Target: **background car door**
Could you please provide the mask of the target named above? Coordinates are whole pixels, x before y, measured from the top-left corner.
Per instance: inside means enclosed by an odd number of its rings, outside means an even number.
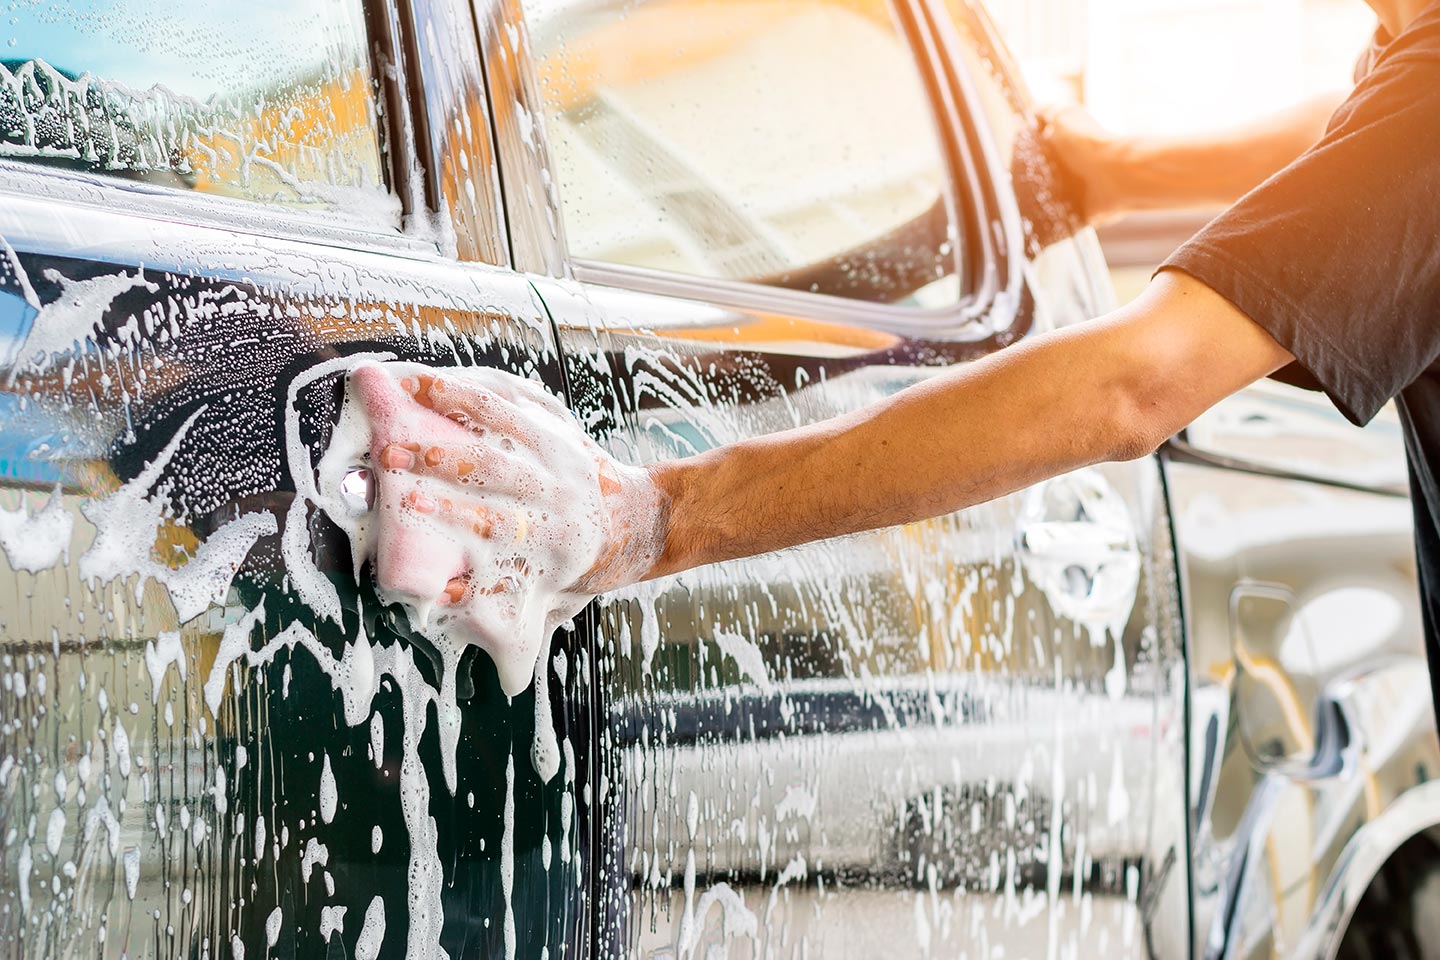
[[[382,6],[302,0],[264,13],[217,2],[86,2],[14,11],[0,79],[0,503],[0,952],[7,956],[458,957],[577,955],[586,945],[587,672],[566,665],[563,637],[543,696],[503,697],[488,658],[430,646],[403,608],[382,604],[355,563],[336,515],[318,508],[313,467],[330,437],[345,373],[361,358],[403,357],[442,366],[492,364],[561,389],[562,372],[544,309],[524,279],[476,260],[504,263],[484,89],[470,11],[442,3],[413,5],[434,33],[421,56],[409,20]],[[561,726],[563,766],[547,785],[531,766],[531,740],[552,723]],[[366,509],[364,474],[355,473],[347,509]]]
[[[1205,956],[1269,957],[1292,955],[1354,831],[1377,817],[1408,789],[1433,778],[1439,762],[1418,601],[1405,459],[1398,417],[1388,409],[1363,431],[1345,422],[1322,395],[1267,381],[1219,404],[1168,446],[1167,466],[1190,606],[1194,780],[1197,949]]]
[[[608,597],[586,624],[598,699],[597,931],[602,954],[913,956],[967,949],[979,955],[1184,956],[1187,948],[1181,639],[1165,497],[1156,462],[1148,460],[1083,472],[951,517],[704,569]],[[575,409],[616,454],[633,462],[683,455],[852,410],[1025,335],[1099,310],[1103,285],[1087,269],[1090,239],[1069,240],[1063,209],[1039,221],[1048,174],[1041,157],[1016,152],[1024,108],[966,7],[938,20],[906,3],[702,4],[660,1],[625,5],[541,3],[484,7],[506,194],[547,198],[554,216],[512,243],[534,250],[525,267],[542,274],[568,254],[573,275],[535,281],[558,326]],[[1027,231],[1007,174],[1013,158],[1026,172]],[[982,97],[1006,126],[987,130]],[[967,44],[934,59],[914,53]]]

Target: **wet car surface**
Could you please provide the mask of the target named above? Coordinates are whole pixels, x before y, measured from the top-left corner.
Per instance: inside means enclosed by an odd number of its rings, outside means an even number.
[[[304,2],[246,19],[224,5],[93,1],[19,15],[0,79],[0,475],[0,951],[17,956],[876,956],[1276,956],[1334,941],[1389,851],[1435,827],[1425,786],[1437,762],[1413,587],[1408,505],[1395,484],[1392,427],[1340,433],[1307,398],[1266,387],[1223,405],[1157,457],[1085,470],[954,516],[701,570],[604,597],[555,634],[535,688],[507,699],[487,655],[433,645],[404,608],[383,601],[314,491],[349,371],[368,359],[501,368],[544,385],[619,458],[638,464],[833,416],[1111,304],[1097,245],[1059,200],[1055,174],[1029,136],[1029,103],[982,13],[965,3],[826,3]],[[558,770],[532,760],[549,730],[559,746]]]

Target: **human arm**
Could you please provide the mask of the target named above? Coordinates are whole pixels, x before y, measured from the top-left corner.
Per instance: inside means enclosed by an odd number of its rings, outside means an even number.
[[[1315,96],[1278,113],[1225,132],[1176,138],[1119,136],[1104,129],[1083,108],[1073,107],[1041,115],[1041,139],[1058,161],[1075,195],[1072,199],[1086,222],[1102,222],[1130,212],[1229,205],[1291,162],[1320,139],[1331,116],[1345,98],[1343,91],[1331,91]]]
[[[950,370],[879,403],[831,420],[722,447],[690,458],[656,464],[649,471],[668,504],[664,549],[648,576],[658,576],[717,561],[766,552],[802,543],[936,516],[999,497],[1049,477],[1098,462],[1131,459],[1146,454],[1217,401],[1286,364],[1291,357],[1262,328],[1202,284],[1181,273],[1162,273],[1136,302],[1105,317],[1034,338],[979,361]]]
[[[1286,363],[1291,356],[1255,323],[1201,283],[1179,273],[1163,273],[1137,302],[1100,319],[1031,338],[981,360],[950,369],[879,403],[841,417],[636,470],[618,464],[552,408],[518,406],[500,395],[446,382],[407,381],[416,414],[390,438],[385,417],[371,415],[382,500],[430,502],[432,522],[456,527],[452,535],[497,537],[521,545],[540,516],[550,525],[544,546],[552,560],[522,573],[526,578],[563,576],[564,581],[534,586],[541,592],[592,593],[714,562],[939,515],[992,499],[1071,469],[1145,454],[1212,404]],[[492,589],[493,575],[445,569],[424,575],[422,602],[456,603]],[[403,571],[389,573],[382,534],[379,575],[402,593]],[[456,483],[458,469],[473,465],[487,485]],[[402,402],[393,390],[376,388],[376,407]]]

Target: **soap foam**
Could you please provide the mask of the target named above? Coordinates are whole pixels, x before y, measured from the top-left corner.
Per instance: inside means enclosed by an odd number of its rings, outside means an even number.
[[[305,648],[342,698],[344,723],[355,728],[368,721],[371,759],[378,768],[384,765],[386,730],[373,705],[382,677],[389,676],[401,695],[399,787],[403,818],[409,834],[407,956],[441,960],[443,870],[436,824],[430,814],[430,785],[418,752],[431,704],[435,707],[446,784],[454,794],[460,717],[455,677],[462,654],[472,645],[485,649],[495,662],[503,692],[512,697],[536,679],[536,738],[530,755],[537,771],[547,782],[563,767],[572,790],[576,764],[570,743],[557,744],[544,653],[553,630],[573,618],[605,583],[590,573],[617,528],[634,532],[626,556],[636,569],[653,562],[653,500],[615,503],[615,488],[654,492],[641,472],[614,463],[586,438],[559,402],[530,381],[489,369],[434,370],[399,361],[374,367],[392,384],[393,404],[422,410],[397,384],[402,378],[438,374],[454,388],[488,390],[503,397],[530,436],[503,449],[519,482],[486,489],[452,489],[449,494],[491,512],[497,518],[490,536],[446,526],[435,517],[403,509],[401,493],[414,488],[444,496],[429,480],[376,469],[376,426],[374,397],[347,380],[340,416],[327,450],[316,465],[300,435],[299,394],[308,383],[386,358],[365,354],[320,363],[290,385],[285,413],[287,455],[296,493],[281,540],[287,571],[299,598],[321,617],[342,622],[338,590],[318,566],[309,544],[310,511],[321,510],[349,537],[356,578],[367,563],[375,568],[382,599],[406,606],[414,626],[438,651],[441,667],[438,691],[427,682],[406,645],[375,645],[361,629],[338,657],[305,626],[294,622],[256,648],[250,644],[265,616],[264,600],[225,630],[204,684],[205,705],[216,716],[233,668],[242,661],[252,668],[270,663],[280,649]],[[501,870],[506,896],[506,949],[514,956],[514,757],[507,764],[507,794]],[[385,902],[376,896],[365,911],[355,956],[374,960],[385,937]],[[150,652],[153,692],[171,664],[184,667],[168,637]],[[330,823],[338,803],[328,756],[321,766],[320,820]],[[569,863],[575,804],[568,789],[562,800],[562,860]],[[328,862],[328,849],[312,836],[302,855],[302,877]],[[356,469],[374,471],[374,507],[353,495]],[[472,587],[459,602],[436,604],[450,580],[463,573]],[[256,819],[256,860],[265,848],[265,820]],[[634,569],[614,570],[610,584],[636,578]],[[564,685],[569,663],[558,657],[555,672]],[[372,849],[384,842],[378,826],[372,830]],[[394,569],[397,556],[416,569]],[[405,588],[427,581],[429,592]]]
[[[460,712],[456,703],[456,671],[465,648],[478,645],[493,659],[503,693],[515,697],[536,678],[536,739],[531,758],[537,772],[548,782],[560,766],[542,656],[554,631],[577,615],[604,584],[587,580],[618,523],[634,538],[626,553],[632,564],[647,568],[658,549],[658,538],[645,522],[655,505],[613,496],[613,486],[655,493],[641,472],[613,462],[585,437],[563,404],[532,381],[490,368],[434,369],[366,353],[319,364],[291,386],[285,418],[290,466],[297,493],[283,536],[287,568],[304,602],[339,623],[340,601],[332,583],[320,573],[305,542],[309,508],[322,509],[348,536],[356,578],[368,562],[374,570],[382,599],[406,607],[413,627],[436,648],[442,666],[437,716],[446,786],[454,793]],[[320,462],[314,465],[299,432],[298,391],[322,376],[363,368],[369,380],[347,379],[340,416]],[[380,468],[378,431],[390,442],[404,438],[424,449],[443,443],[471,451],[479,467],[454,480]],[[498,410],[526,435],[523,443],[506,435],[506,425],[471,431],[441,416],[447,402],[460,404],[477,396],[500,397]],[[423,409],[400,385],[402,379],[437,376],[430,395],[434,409]],[[462,504],[461,510],[420,512],[406,496],[414,492],[441,504]],[[353,485],[358,470],[371,471],[373,503],[356,496]],[[461,578],[469,585],[459,602],[444,602],[448,583]],[[614,481],[608,503],[601,463]],[[476,515],[491,518],[483,532],[470,523]],[[635,571],[625,570],[615,575],[633,580]]]
[[[44,508],[32,513],[23,501],[17,510],[0,509],[0,547],[13,569],[36,573],[52,568],[68,554],[73,528],[73,516],[66,508],[60,488],[57,484]]]
[[[373,897],[364,915],[362,929],[357,939],[355,948],[357,960],[377,960],[384,937],[386,924],[385,923],[384,900],[378,895]]]
[[[338,799],[336,782],[333,773],[329,755],[324,755],[319,794],[320,816],[322,821],[327,824],[333,821],[336,811]]]
[[[329,448],[319,463],[318,503],[349,536],[357,570],[367,561],[394,569],[385,600],[404,604],[411,612],[413,625],[445,655],[475,644],[487,652],[495,663],[503,691],[510,697],[522,692],[537,672],[536,665],[552,632],[584,608],[593,595],[576,587],[605,545],[605,513],[594,457],[564,432],[577,429],[561,404],[529,380],[486,367],[443,370],[442,378],[460,387],[491,391],[512,403],[536,438],[534,454],[521,444],[506,445],[503,464],[516,464],[527,477],[517,490],[482,491],[483,464],[463,488],[426,476],[417,483],[418,490],[437,499],[448,494],[489,511],[495,518],[492,536],[482,536],[405,507],[399,471],[385,471],[372,464],[373,397],[369,412],[353,379],[347,385],[343,408]],[[347,475],[358,468],[373,468],[377,486],[374,509],[359,508],[341,487]],[[476,586],[459,605],[436,607],[448,581],[464,574]],[[438,373],[420,364],[393,362],[379,367],[392,381]],[[556,515],[538,512],[526,502],[527,494],[562,503]],[[420,409],[396,388],[392,403]],[[378,415],[399,417],[405,410],[381,410]]]

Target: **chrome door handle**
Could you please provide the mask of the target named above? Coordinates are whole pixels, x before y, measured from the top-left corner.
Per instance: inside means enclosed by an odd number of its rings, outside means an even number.
[[[1103,642],[1093,631],[1103,627],[1118,637],[1133,610],[1139,584],[1140,558],[1133,515],[1127,503],[1098,470],[1084,469],[1037,485],[1027,493],[1017,529],[1017,549],[1028,577],[1045,596],[1056,612],[1092,629],[1092,641]]]

